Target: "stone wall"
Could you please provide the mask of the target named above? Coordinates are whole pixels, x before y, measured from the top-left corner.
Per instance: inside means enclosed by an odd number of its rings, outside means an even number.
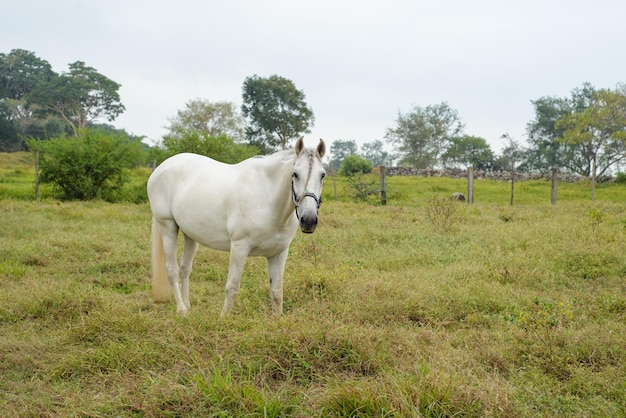
[[[407,176],[430,177],[438,177],[467,178],[467,170],[463,169],[419,169],[404,167],[386,167],[385,172],[387,176]],[[480,179],[485,178],[500,181],[511,181],[511,173],[506,171],[492,171],[474,170],[474,179]],[[551,173],[526,173],[516,172],[516,181],[533,180],[551,180]],[[562,173],[557,174],[558,181],[565,182],[577,182],[588,179],[588,178],[574,174]],[[615,177],[606,175],[596,177],[596,182],[601,183],[615,181]]]

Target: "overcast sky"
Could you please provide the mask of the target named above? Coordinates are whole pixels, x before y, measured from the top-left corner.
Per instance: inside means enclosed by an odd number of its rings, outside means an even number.
[[[48,61],[57,73],[68,71],[68,64],[80,60],[121,85],[120,96],[127,110],[112,123],[117,127],[156,141],[165,133],[168,122],[190,100],[229,101],[241,106],[242,85],[246,77],[278,75],[293,81],[315,113],[315,125],[306,142],[311,146],[321,137],[330,142],[337,140],[354,140],[359,144],[383,139],[387,129],[393,127],[398,114],[445,101],[460,114],[467,134],[484,137],[497,153],[502,148],[504,132],[523,143],[527,124],[534,116],[531,101],[544,96],[569,96],[571,90],[588,81],[598,88],[612,88],[626,80],[626,1],[590,0],[463,1],[369,0],[266,1],[262,0],[101,0],[8,0],[1,6],[0,53],[23,48]]]

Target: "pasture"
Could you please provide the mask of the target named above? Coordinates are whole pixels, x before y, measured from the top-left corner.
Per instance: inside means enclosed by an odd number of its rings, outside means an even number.
[[[153,304],[150,283],[150,211],[147,203],[61,202],[46,197],[38,203],[25,197],[34,190],[29,167],[2,165],[0,188],[0,416],[114,416],[159,417],[163,416],[432,417],[626,416],[626,280],[626,188],[615,184],[599,185],[592,204],[586,184],[560,185],[558,205],[549,205],[549,182],[517,183],[515,206],[509,206],[510,183],[476,181],[475,204],[453,203],[446,199],[452,191],[464,191],[464,180],[405,178],[387,178],[388,205],[349,202],[346,183],[338,177],[336,201],[331,178],[326,179],[319,226],[313,235],[296,234],[285,269],[284,316],[276,320],[271,313],[265,259],[249,258],[243,275],[241,292],[230,316],[219,319],[228,268],[228,253],[199,248],[191,279],[191,310],[186,318],[177,317],[175,303]],[[139,171],[136,184],[144,183],[148,173]]]

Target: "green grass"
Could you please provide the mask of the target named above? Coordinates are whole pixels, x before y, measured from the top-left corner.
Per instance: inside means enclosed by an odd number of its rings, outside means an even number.
[[[47,198],[39,202],[5,193],[0,200],[0,416],[292,416],[297,417],[518,416],[624,416],[626,383],[626,260],[626,215],[624,186],[599,185],[596,203],[590,202],[587,184],[561,185],[558,205],[549,205],[549,183],[519,183],[513,208],[509,204],[510,184],[478,180],[474,206],[447,200],[450,193],[464,190],[464,180],[405,178],[389,178],[387,206],[349,202],[345,182],[338,180],[336,202],[330,177],[326,183],[319,228],[313,235],[296,234],[285,272],[285,315],[278,320],[271,315],[264,259],[249,258],[232,316],[219,320],[229,254],[200,248],[191,280],[192,310],[186,319],[176,317],[174,303],[156,305],[150,300],[149,207],[146,203],[62,202]],[[139,185],[146,173],[138,173],[135,180]],[[7,170],[25,170],[18,165]]]

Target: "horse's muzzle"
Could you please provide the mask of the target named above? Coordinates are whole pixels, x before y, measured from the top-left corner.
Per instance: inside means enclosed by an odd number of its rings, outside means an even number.
[[[301,231],[304,233],[312,233],[315,231],[317,224],[318,219],[316,214],[312,215],[304,215],[300,217],[300,223]]]

